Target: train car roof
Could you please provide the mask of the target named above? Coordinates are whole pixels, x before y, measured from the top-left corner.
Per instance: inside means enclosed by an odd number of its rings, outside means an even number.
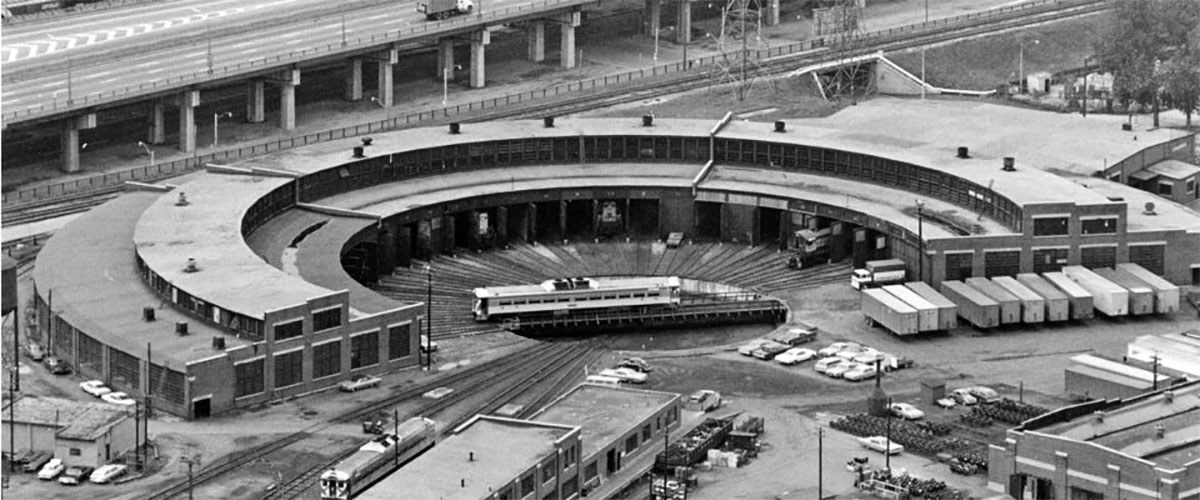
[[[562,292],[602,290],[615,290],[638,289],[665,287],[678,287],[680,283],[679,277],[641,277],[619,278],[575,278],[571,280],[577,284],[575,288],[563,287],[560,280],[548,280],[538,285],[522,285],[474,288],[475,298],[491,298],[534,295],[543,295],[547,293]],[[586,280],[586,286],[579,287],[580,280]],[[557,281],[560,285],[556,286]]]

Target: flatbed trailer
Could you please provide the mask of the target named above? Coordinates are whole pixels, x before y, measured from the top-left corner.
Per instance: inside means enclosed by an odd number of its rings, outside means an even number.
[[[1043,298],[1045,302],[1045,321],[1050,322],[1065,321],[1071,319],[1070,312],[1070,304],[1068,296],[1044,278],[1034,273],[1022,273],[1015,278],[1018,282]]]
[[[901,300],[881,288],[866,288],[861,291],[861,310],[871,323],[881,325],[897,335],[912,335],[920,332],[919,326],[918,311]]]
[[[924,282],[918,281],[906,283],[905,286],[931,303],[938,307],[938,330],[950,330],[956,328],[958,324],[958,306]]]
[[[938,330],[938,307],[903,285],[888,285],[881,288],[917,311],[918,323],[918,330],[922,332]]]
[[[1096,310],[1110,317],[1127,315],[1129,306],[1129,294],[1126,289],[1106,279],[1092,271],[1082,266],[1065,266],[1062,271],[1066,276],[1093,295],[1093,304]]]
[[[1140,279],[1112,268],[1099,268],[1091,270],[1104,278],[1128,290],[1128,315],[1144,315],[1154,313],[1154,291]]]
[[[1071,320],[1081,320],[1093,318],[1095,313],[1094,298],[1091,293],[1061,272],[1049,272],[1041,274],[1043,278],[1065,294],[1068,299]]]
[[[1018,298],[1020,300],[1022,315],[1022,321],[1027,324],[1040,323],[1045,322],[1046,300],[1038,294],[1023,285],[1014,278],[1009,276],[999,276],[992,278],[992,282],[1001,287]]]
[[[1173,313],[1180,309],[1180,288],[1154,273],[1135,263],[1123,263],[1116,266],[1119,271],[1127,273],[1140,279],[1155,291],[1155,312],[1161,314]]]
[[[999,303],[966,284],[960,281],[946,281],[941,284],[941,293],[948,299],[955,303],[958,309],[958,315],[977,328],[993,328],[1000,325],[1000,307]]]
[[[965,283],[997,302],[1000,307],[1000,324],[1006,324],[1021,323],[1021,304],[1019,299],[1001,287],[991,282],[988,278],[974,277],[965,280]]]

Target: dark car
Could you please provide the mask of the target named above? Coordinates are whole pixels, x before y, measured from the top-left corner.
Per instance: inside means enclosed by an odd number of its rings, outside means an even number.
[[[35,343],[32,343],[27,346],[26,354],[27,352],[28,357],[34,361],[43,361],[45,357],[45,350],[39,345]]]
[[[71,374],[71,366],[56,356],[47,356],[43,362],[46,367],[52,374],[59,375]]]
[[[24,471],[28,473],[36,473],[48,462],[53,458],[53,454],[48,451],[41,451],[29,457],[24,465]]]
[[[653,369],[648,362],[641,358],[634,357],[624,359],[615,366],[619,368],[623,367],[632,369],[644,373],[650,373]]]
[[[24,465],[36,453],[34,450],[26,449],[21,449],[14,455],[10,457],[13,463],[20,465]]]
[[[80,484],[88,478],[94,469],[92,466],[70,466],[66,471],[62,473],[58,480],[60,484],[69,485],[76,485]]]

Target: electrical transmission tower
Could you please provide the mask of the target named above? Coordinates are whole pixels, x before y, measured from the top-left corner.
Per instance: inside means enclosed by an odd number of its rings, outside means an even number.
[[[865,31],[865,0],[833,0],[831,6],[813,10],[813,28],[814,38],[823,39],[824,45],[829,47],[835,63],[834,67],[817,72],[818,80],[827,99],[839,99],[847,97],[855,101],[859,95],[866,95],[874,90],[874,82],[872,68],[873,62],[864,57],[868,54],[863,48],[863,35]]]
[[[761,62],[757,56],[758,52],[769,47],[767,39],[761,32],[761,18],[762,6],[759,0],[729,0],[723,10],[721,32],[718,44],[720,55],[717,62],[719,69],[717,78],[714,83],[733,85],[738,101],[744,100],[756,81],[762,74]]]

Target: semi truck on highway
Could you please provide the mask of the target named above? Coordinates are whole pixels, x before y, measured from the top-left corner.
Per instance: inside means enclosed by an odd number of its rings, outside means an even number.
[[[442,20],[456,15],[465,14],[473,12],[474,4],[472,0],[422,0],[417,7],[417,11],[425,14],[428,20]]]
[[[904,262],[898,259],[888,259],[886,260],[867,261],[864,268],[853,270],[851,278],[851,286],[857,290],[870,287],[876,287],[893,284],[902,284],[906,277],[906,267]]]

